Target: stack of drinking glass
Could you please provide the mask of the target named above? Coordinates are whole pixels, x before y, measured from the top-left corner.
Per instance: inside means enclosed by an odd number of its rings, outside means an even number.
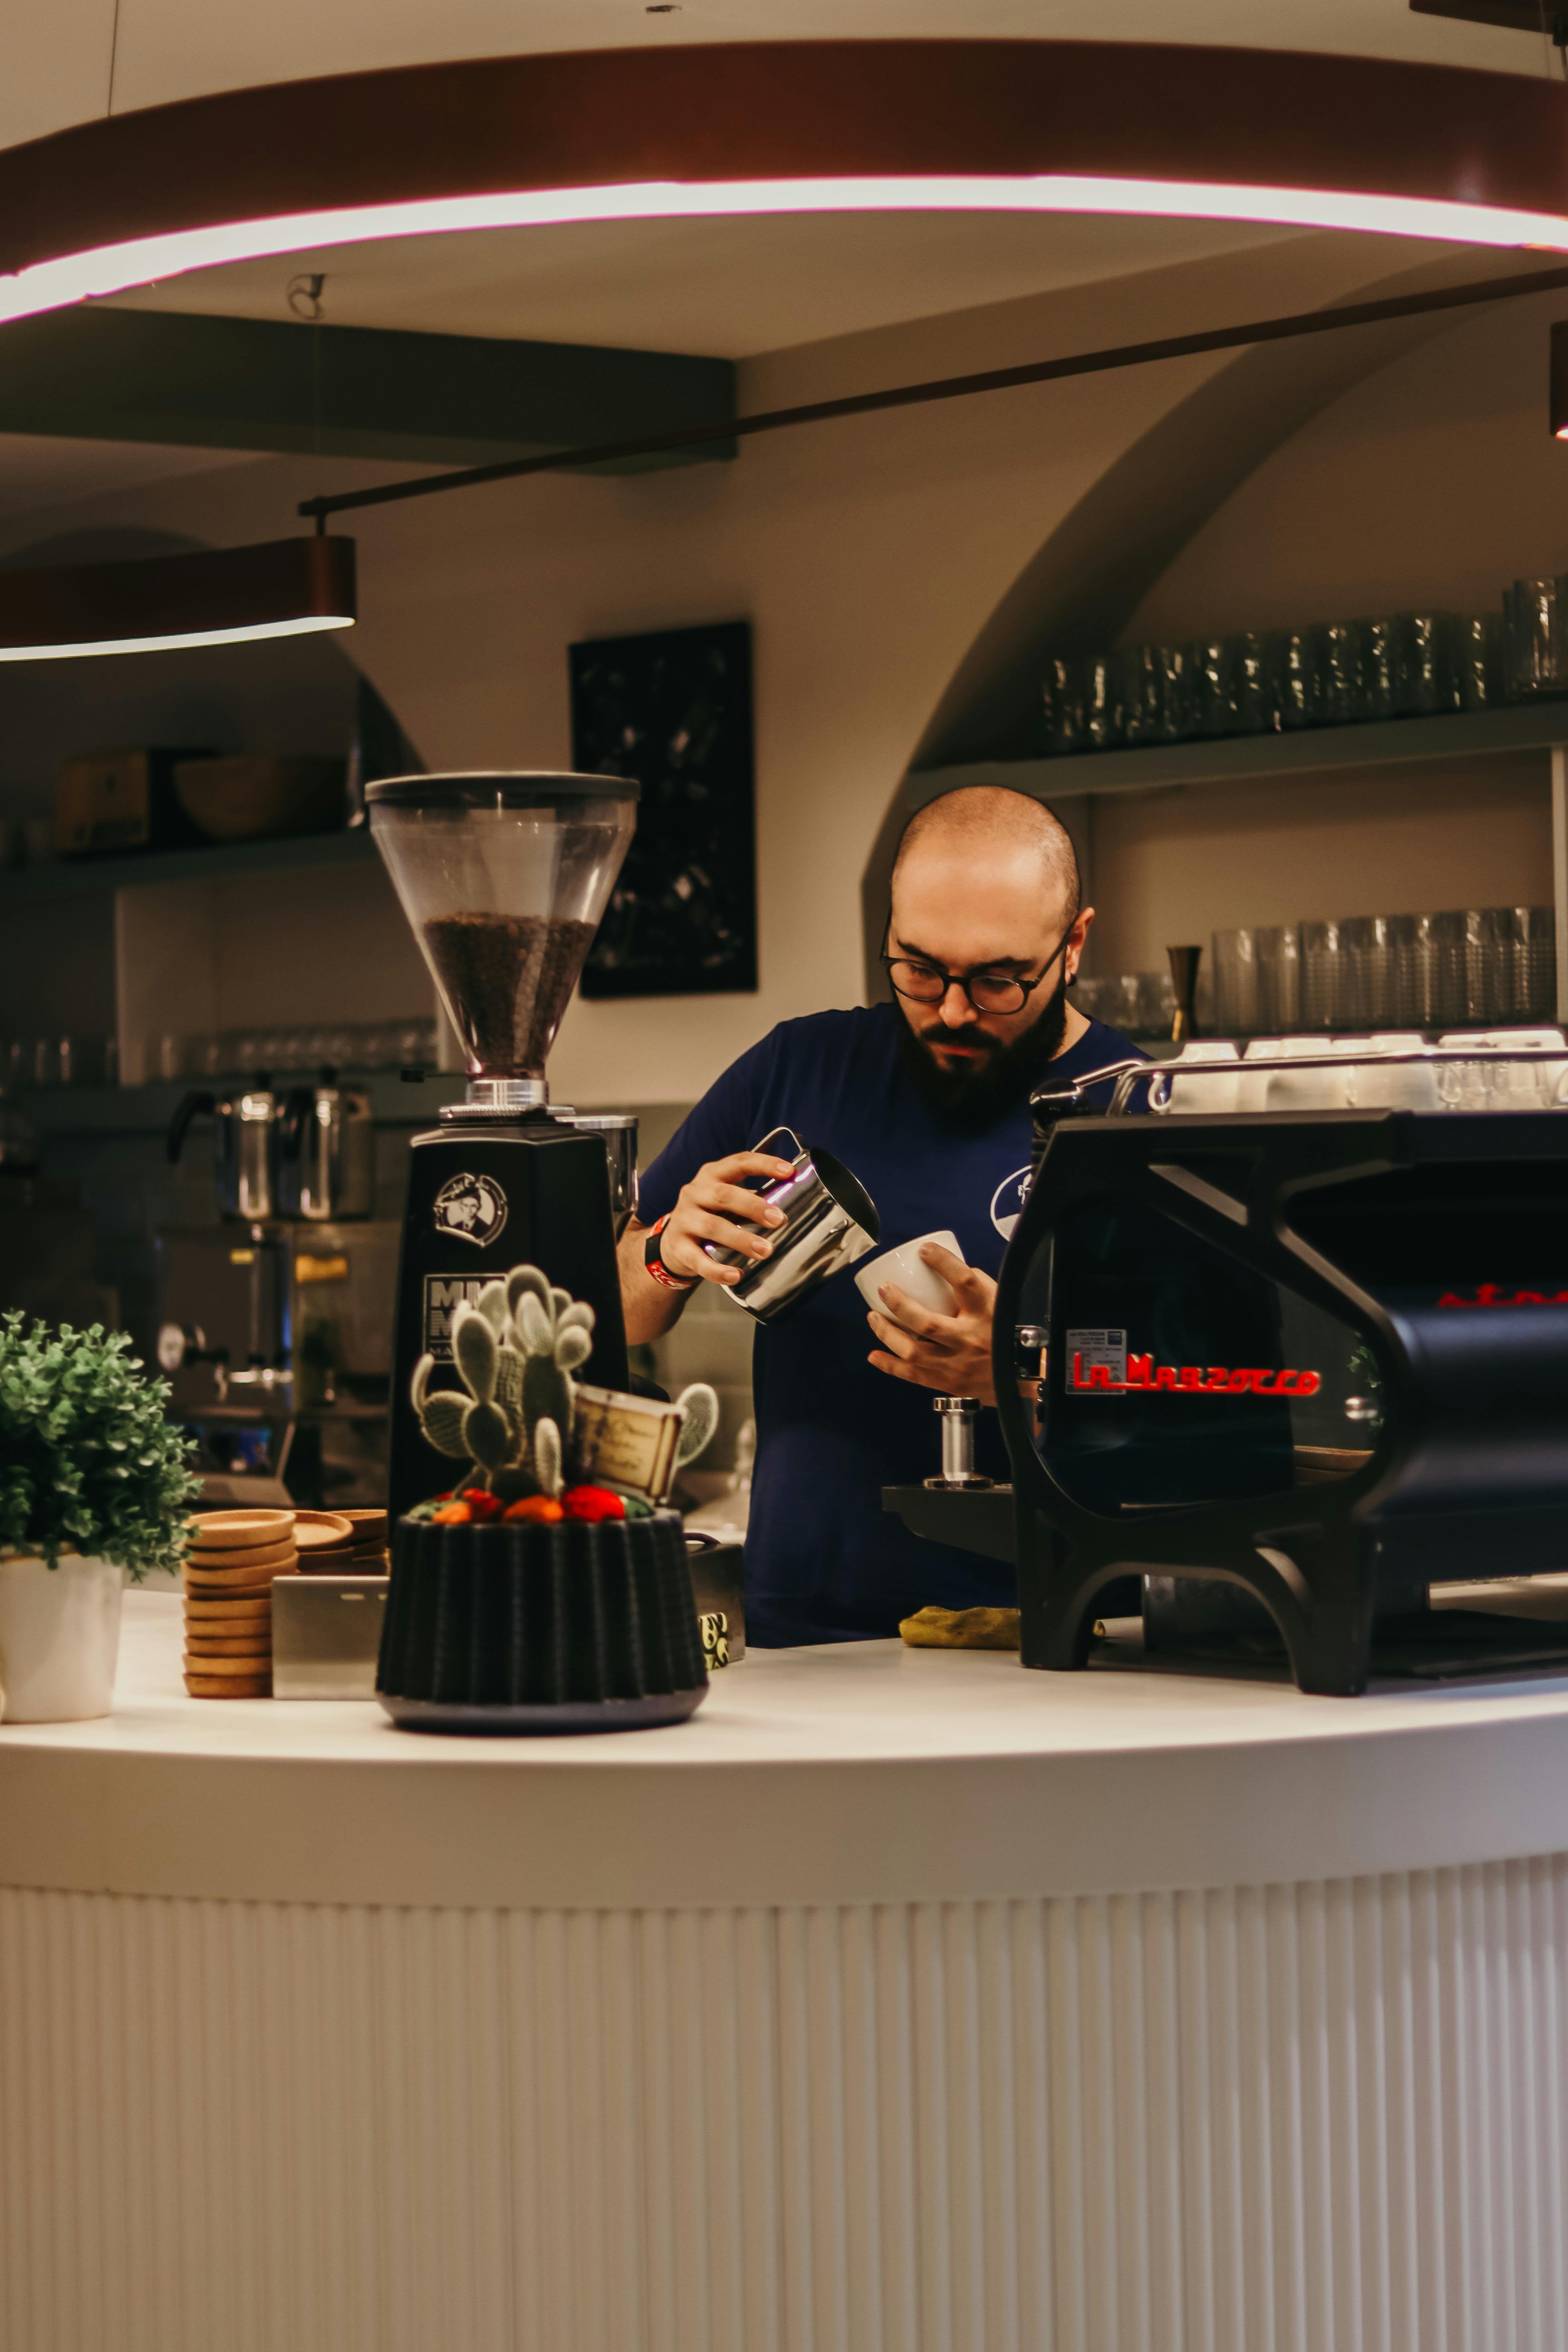
[[[1317,624],[1299,629],[1233,634],[1185,644],[1132,646],[1104,655],[1064,655],[1047,661],[1044,678],[1041,747],[1047,755],[1071,756],[1101,750],[1283,731],[1473,710],[1568,692],[1568,577],[1519,580],[1504,593],[1501,612],[1469,614],[1436,611]]]
[[[1441,1030],[1556,1021],[1555,916],[1552,907],[1512,907],[1391,916],[1368,916],[1218,931],[1213,935],[1215,1030],[1221,1036],[1282,1035],[1389,1029]]]

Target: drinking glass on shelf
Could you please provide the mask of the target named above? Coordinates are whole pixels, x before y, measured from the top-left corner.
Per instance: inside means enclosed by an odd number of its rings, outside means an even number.
[[[1098,1017],[1110,1026],[1128,1035],[1137,1031],[1139,1021],[1139,977],[1136,973],[1104,976],[1099,983],[1100,994]]]
[[[1158,650],[1161,671],[1161,736],[1166,742],[1191,740],[1199,730],[1199,694],[1197,653],[1192,645],[1162,646]]]
[[[1047,751],[1054,756],[1074,756],[1090,749],[1085,704],[1083,665],[1077,657],[1062,656],[1052,658],[1047,662],[1042,686],[1043,711]]]
[[[1368,721],[1393,719],[1398,707],[1396,625],[1390,617],[1374,617],[1354,624],[1359,638],[1360,666],[1360,704],[1358,717]]]
[[[1087,1018],[1106,1020],[1107,1015],[1103,1008],[1108,983],[1100,979],[1080,974],[1073,982],[1071,1002],[1077,1011]]]
[[[1212,940],[1214,980],[1214,1025],[1217,1035],[1227,1037],[1255,1034],[1258,1029],[1258,976],[1254,932],[1248,928],[1215,931]]]
[[[1504,620],[1500,613],[1451,615],[1448,635],[1453,673],[1453,707],[1469,711],[1494,707],[1505,698]]]
[[[1265,636],[1258,633],[1239,633],[1227,639],[1227,682],[1232,732],[1249,735],[1274,730],[1279,719],[1271,702]]]
[[[1321,707],[1323,723],[1334,725],[1352,723],[1363,715],[1361,626],[1354,622],[1324,625],[1321,631]]]
[[[1301,1023],[1301,973],[1300,933],[1297,925],[1254,928],[1253,940],[1257,999],[1257,1034],[1287,1035],[1300,1029]]]
[[[1124,740],[1131,746],[1158,741],[1163,735],[1163,676],[1160,647],[1146,645],[1122,648],[1118,657]]]
[[[438,1024],[432,1015],[402,1025],[398,1037],[398,1061],[401,1066],[435,1068],[438,1051]]]
[[[1392,1027],[1395,1017],[1394,959],[1388,918],[1373,916],[1347,919],[1341,923],[1342,986],[1339,1019],[1346,1028],[1356,1031]]]
[[[1134,1015],[1135,1034],[1147,1037],[1167,1038],[1171,1035],[1176,1013],[1176,996],[1169,971],[1141,973],[1135,976]]]
[[[1393,1024],[1400,1029],[1431,1030],[1442,1024],[1439,939],[1432,915],[1408,914],[1389,919],[1394,973]]]
[[[1457,706],[1451,653],[1454,615],[1406,613],[1394,616],[1393,699],[1394,712],[1402,716],[1431,715]]]
[[[1482,910],[1442,910],[1431,919],[1437,949],[1436,1024],[1441,1029],[1479,1025],[1495,1017],[1488,1013],[1488,920]]]
[[[1224,739],[1236,731],[1236,713],[1231,675],[1231,640],[1216,638],[1199,643],[1194,648],[1198,733],[1205,738]]]
[[[1098,751],[1119,748],[1125,740],[1121,664],[1114,655],[1089,658],[1083,667],[1085,716],[1089,748]]]
[[[1314,652],[1310,632],[1280,630],[1266,640],[1265,657],[1271,716],[1269,723],[1280,730],[1294,731],[1317,723],[1317,702]]]
[[[1504,594],[1506,690],[1509,699],[1528,699],[1534,696],[1568,692],[1568,646],[1564,635],[1564,582],[1562,578],[1516,580]]]
[[[100,1086],[112,1082],[110,1050],[113,1041],[99,1034],[69,1033],[59,1037],[57,1047],[58,1083],[70,1087]]]
[[[1551,1022],[1555,1020],[1556,987],[1555,922],[1553,908],[1520,907],[1485,909],[1488,1017],[1503,1022]]]
[[[1329,1031],[1342,1024],[1343,961],[1340,924],[1334,920],[1310,920],[1300,925],[1301,976],[1300,1013],[1302,1029],[1310,1032]]]

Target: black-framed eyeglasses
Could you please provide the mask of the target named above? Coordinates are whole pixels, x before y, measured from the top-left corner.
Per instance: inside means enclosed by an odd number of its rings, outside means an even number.
[[[880,959],[894,991],[910,1001],[930,1004],[941,1003],[950,987],[958,985],[973,1007],[981,1013],[1011,1014],[1022,1010],[1035,992],[1044,983],[1071,939],[1070,928],[1038,975],[1031,981],[983,971],[964,975],[951,973],[923,959],[889,956],[886,931]]]

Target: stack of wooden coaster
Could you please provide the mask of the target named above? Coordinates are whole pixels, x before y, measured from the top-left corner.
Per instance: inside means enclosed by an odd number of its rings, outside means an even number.
[[[388,1514],[384,1508],[354,1507],[344,1509],[341,1515],[350,1520],[353,1529],[353,1548],[349,1557],[342,1565],[345,1571],[357,1574],[386,1575],[390,1568],[389,1551]]]
[[[295,1539],[298,1549],[300,1573],[341,1572],[346,1568],[353,1547],[353,1527],[346,1515],[322,1510],[299,1507],[295,1514]]]
[[[184,1676],[187,1691],[195,1697],[232,1699],[271,1696],[271,1586],[275,1577],[298,1573],[294,1512],[276,1509],[233,1509],[199,1514],[190,1521],[191,1543],[184,1562],[185,1641]]]

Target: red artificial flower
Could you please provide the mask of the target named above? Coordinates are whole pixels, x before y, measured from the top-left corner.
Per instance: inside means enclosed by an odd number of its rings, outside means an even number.
[[[501,1516],[502,1507],[500,1499],[484,1488],[469,1488],[463,1491],[460,1499],[468,1506],[471,1517],[477,1522],[483,1523]]]
[[[626,1507],[621,1496],[605,1488],[584,1484],[567,1491],[561,1499],[563,1515],[567,1518],[596,1523],[608,1520],[620,1520],[626,1518]]]

